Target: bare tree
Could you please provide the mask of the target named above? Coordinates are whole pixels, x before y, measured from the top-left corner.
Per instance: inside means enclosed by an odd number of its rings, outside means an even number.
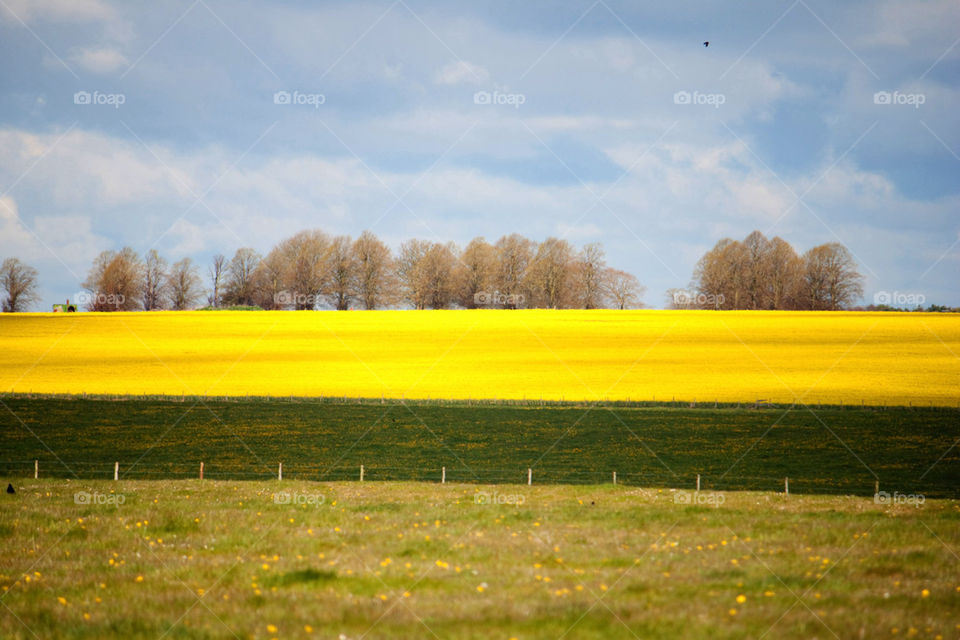
[[[397,274],[401,287],[403,299],[417,309],[426,309],[429,303],[425,258],[430,248],[430,242],[413,238],[401,244],[397,264]]]
[[[364,231],[354,242],[351,250],[355,269],[353,289],[354,295],[366,309],[372,309],[391,304],[396,298],[397,287],[394,261],[389,247],[369,231]]]
[[[745,251],[744,262],[744,278],[745,292],[743,306],[748,309],[766,309],[771,308],[771,293],[770,289],[771,277],[771,262],[770,258],[771,246],[769,241],[760,231],[753,231],[743,242],[743,247]]]
[[[575,249],[565,240],[551,237],[539,244],[535,255],[526,271],[526,281],[532,297],[529,306],[536,307],[557,309],[569,306],[575,301],[572,286],[576,276],[574,264]]]
[[[326,297],[331,306],[338,310],[347,310],[355,288],[355,279],[356,267],[353,253],[351,249],[351,238],[347,236],[337,236],[331,241],[327,255],[327,263],[325,268],[328,275],[328,283],[326,289]]]
[[[518,234],[500,237],[495,246],[497,252],[498,268],[496,282],[496,287],[500,294],[528,296],[529,292],[526,287],[527,277],[527,269],[533,259],[534,251],[534,243],[528,239]],[[522,305],[507,305],[515,308]]]
[[[802,281],[801,299],[807,308],[813,310],[836,310],[845,308],[850,306],[863,295],[863,276],[856,270],[856,262],[847,248],[838,243],[830,243],[811,248],[804,256],[804,271]]]
[[[456,275],[458,256],[458,251],[456,246],[453,242],[444,244],[440,243],[432,243],[424,256],[422,269],[420,271],[426,294],[426,302],[432,309],[443,309],[449,307],[455,297],[457,289]]]
[[[221,254],[217,254],[213,258],[208,272],[211,283],[211,293],[209,298],[209,302],[212,307],[216,308],[220,306],[222,293],[221,291],[227,263],[225,256]]]
[[[604,292],[616,308],[622,310],[642,306],[640,299],[646,290],[635,276],[624,271],[608,268],[605,272],[603,280],[604,284]]]
[[[91,311],[132,311],[142,308],[141,294],[143,290],[143,266],[134,250],[126,247],[117,252],[104,250],[96,259],[83,285],[87,291],[86,308]]]
[[[3,312],[19,312],[26,311],[39,300],[38,285],[38,273],[36,269],[22,262],[17,258],[7,258],[0,267],[0,286],[4,295],[2,306]]]
[[[255,305],[256,291],[254,273],[261,259],[260,255],[251,248],[241,248],[236,251],[227,268],[223,296],[225,303],[233,305]]]
[[[779,237],[775,237],[770,241],[769,262],[769,292],[771,309],[793,309],[798,308],[799,302],[798,298],[801,276],[803,269],[803,262],[790,244]]]
[[[193,308],[203,295],[202,282],[196,266],[188,256],[172,265],[168,275],[166,289],[173,310],[184,310]]]
[[[299,232],[279,245],[280,250],[285,253],[288,267],[288,273],[286,281],[295,301],[294,307],[298,310],[310,310],[315,309],[329,283],[328,261],[331,244],[330,238],[321,230],[308,230]]]
[[[694,281],[693,286],[703,303],[696,305],[703,308],[722,309],[739,309],[745,299],[747,253],[743,244],[728,238],[723,238],[697,262],[694,272]]]
[[[476,308],[475,295],[481,292],[492,293],[495,286],[497,271],[497,254],[495,248],[481,237],[472,239],[460,256],[457,279],[458,291],[457,299],[460,305],[466,308]]]
[[[155,249],[151,249],[147,254],[143,265],[142,292],[141,297],[144,310],[148,311],[165,308],[167,295],[166,287],[168,280],[167,261],[159,255]]]
[[[574,271],[575,283],[575,293],[578,306],[585,309],[594,309],[602,306],[604,289],[603,277],[606,267],[604,248],[598,243],[592,243],[584,246],[576,258]]]
[[[288,280],[290,270],[286,254],[281,246],[273,248],[268,255],[259,262],[253,275],[254,287],[255,292],[254,299],[257,305],[264,309],[271,310],[286,308],[295,308],[295,301],[292,292],[288,290]]]

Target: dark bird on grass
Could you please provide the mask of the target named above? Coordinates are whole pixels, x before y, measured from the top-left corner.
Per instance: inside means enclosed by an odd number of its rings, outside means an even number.
[[[9,494],[14,494],[15,492],[14,487],[11,485],[13,484],[8,483],[8,486],[6,492]]]
[[[703,44],[704,47],[708,47],[710,43],[709,41],[704,41]]]

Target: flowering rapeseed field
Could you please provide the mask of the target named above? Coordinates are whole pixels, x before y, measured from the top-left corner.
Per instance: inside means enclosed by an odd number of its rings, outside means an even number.
[[[667,400],[707,402],[785,402],[956,406],[960,398],[960,317],[952,314],[872,313],[629,311],[390,311],[365,312],[185,312],[82,314],[19,314],[0,317],[0,391],[56,393],[329,396],[411,398],[492,398],[561,400]]]

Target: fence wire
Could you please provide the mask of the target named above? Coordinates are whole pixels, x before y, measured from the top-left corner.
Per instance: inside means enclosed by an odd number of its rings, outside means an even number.
[[[883,481],[867,475],[855,477],[763,476],[750,475],[694,474],[675,475],[663,469],[615,472],[570,468],[470,468],[458,467],[418,468],[372,465],[351,465],[291,464],[282,466],[282,480],[288,481],[339,482],[355,481],[374,482],[417,482],[524,485],[529,481],[535,485],[593,485],[616,484],[631,487],[646,487],[709,491],[769,491],[812,494],[847,495],[873,495],[878,490],[920,494],[930,498],[960,498],[960,488],[920,482]],[[191,462],[114,462],[74,460],[0,460],[0,478],[33,478],[36,470],[38,479],[114,480],[115,472],[117,480],[183,480],[200,478],[200,464]],[[252,469],[230,465],[204,462],[203,478],[209,480],[278,480],[282,465]]]

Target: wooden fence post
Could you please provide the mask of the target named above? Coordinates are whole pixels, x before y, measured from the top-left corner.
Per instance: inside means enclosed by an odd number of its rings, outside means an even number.
[[[875,490],[874,494],[875,496],[879,494],[879,480],[876,480],[875,483]]]
[[[360,482],[363,482],[364,480],[364,465],[361,464],[360,467]]]
[[[527,477],[528,475],[528,480],[527,484],[532,486],[532,468],[528,468],[528,472]]]
[[[446,469],[444,465],[442,468],[442,474],[441,483],[444,484],[445,484],[446,474]]]
[[[119,462],[115,462],[114,471],[114,481],[118,481],[119,469]]]
[[[700,492],[701,486],[701,478],[700,474],[697,474],[696,479],[696,491]]]
[[[617,483],[617,475],[616,471],[614,471],[612,472],[612,476],[613,484],[616,485]]]
[[[282,480],[282,462],[280,462],[278,468],[278,480]]]
[[[34,479],[37,479],[38,477],[38,460],[35,460],[34,469]]]
[[[200,472],[199,479],[202,480],[204,479],[204,462],[201,461],[200,466]]]
[[[785,494],[788,495],[789,495],[789,478],[787,477],[785,477]]]

